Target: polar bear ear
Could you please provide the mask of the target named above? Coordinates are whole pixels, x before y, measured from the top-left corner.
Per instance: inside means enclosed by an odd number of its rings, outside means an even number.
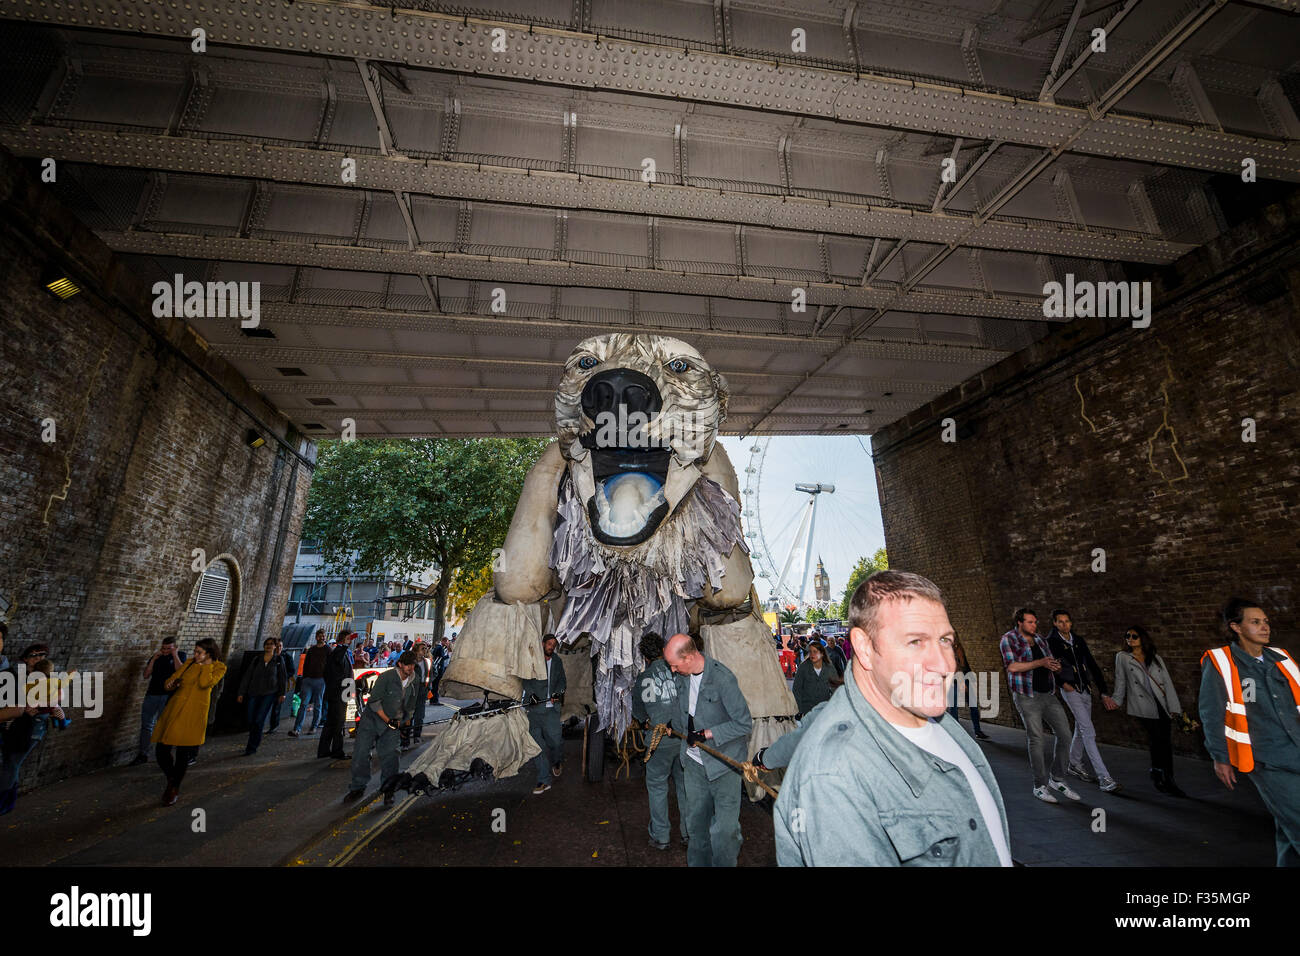
[[[729,396],[729,387],[726,379],[722,374],[714,370],[710,370],[710,374],[718,399],[718,426],[726,419]]]

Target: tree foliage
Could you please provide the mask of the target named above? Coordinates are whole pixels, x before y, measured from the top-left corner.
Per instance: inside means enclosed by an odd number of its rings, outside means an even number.
[[[490,568],[493,549],[502,545],[527,472],[547,443],[541,439],[378,439],[322,442],[308,500],[302,536],[318,541],[323,562],[334,574],[380,574],[386,571],[409,580],[434,565],[441,570],[435,593],[435,633],[441,638],[450,590],[458,570]]]
[[[803,620],[802,616],[797,608],[784,608],[779,611],[778,618],[779,623],[784,624],[792,624],[797,623]]]
[[[866,557],[860,558],[850,575],[845,589],[840,607],[840,617],[847,622],[849,616],[849,612],[852,596],[861,582],[877,571],[888,569],[887,550],[882,547],[875,552],[870,558]]]
[[[493,586],[492,565],[488,564],[476,569],[458,568],[453,576],[449,596],[453,618],[464,618],[474,606]]]

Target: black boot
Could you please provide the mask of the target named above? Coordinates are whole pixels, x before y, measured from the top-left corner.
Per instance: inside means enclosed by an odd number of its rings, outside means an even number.
[[[1170,771],[1163,771],[1164,792],[1176,798],[1187,798],[1187,794],[1177,786]]]
[[[1158,791],[1162,793],[1167,793],[1169,792],[1164,773],[1162,770],[1155,768],[1150,768],[1150,774],[1153,784]]]

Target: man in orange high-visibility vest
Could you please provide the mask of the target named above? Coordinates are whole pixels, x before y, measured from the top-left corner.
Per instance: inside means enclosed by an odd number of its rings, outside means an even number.
[[[1255,602],[1233,597],[1221,612],[1229,631],[1229,644],[1208,650],[1203,654],[1199,712],[1216,777],[1233,790],[1237,773],[1248,774],[1276,822],[1277,866],[1300,866],[1300,670],[1293,656],[1283,649],[1270,646],[1270,627],[1266,614]]]

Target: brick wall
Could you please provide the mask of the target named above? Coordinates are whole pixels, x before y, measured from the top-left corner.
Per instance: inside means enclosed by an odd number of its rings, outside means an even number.
[[[1216,611],[1231,594],[1258,600],[1273,621],[1273,642],[1299,653],[1300,470],[1300,197],[1293,197],[1153,276],[1156,301],[1151,327],[1142,331],[1121,320],[1076,320],[873,437],[890,566],[926,574],[948,593],[952,618],[978,669],[1001,669],[996,645],[1019,605],[1035,607],[1043,624],[1054,606],[1068,607],[1110,679],[1122,629],[1136,622],[1147,627],[1172,672],[1180,699],[1190,714],[1196,711],[1200,653],[1222,640]],[[1138,745],[1145,739],[1119,712],[1097,719],[1102,740]],[[1175,745],[1185,753],[1204,752],[1199,738],[1175,733]],[[955,443],[941,442],[942,421],[950,416],[958,429]],[[1256,419],[1256,442],[1243,442],[1242,418]],[[1106,572],[1093,572],[1093,548],[1105,549]],[[1014,721],[1008,705],[998,722]]]
[[[256,646],[259,622],[266,634],[280,634],[315,451],[222,360],[212,355],[182,322],[152,318],[148,291],[116,262],[109,251],[6,154],[0,157],[0,317],[0,519],[0,594],[11,603],[9,656],[36,639],[50,644],[55,667],[104,672],[106,702],[102,718],[76,719],[67,731],[53,732],[24,766],[22,787],[129,758],[137,736],[143,665],[164,634],[214,636],[222,647],[235,650]],[[235,576],[224,613],[197,624],[190,614],[199,576],[192,568],[194,548]],[[42,288],[49,268],[66,269],[86,290],[63,303]],[[56,441],[43,442],[41,421],[55,419]],[[250,449],[244,436],[255,426],[268,442]],[[305,461],[273,440],[276,434],[305,456]],[[272,561],[279,538],[284,541],[278,566]]]

